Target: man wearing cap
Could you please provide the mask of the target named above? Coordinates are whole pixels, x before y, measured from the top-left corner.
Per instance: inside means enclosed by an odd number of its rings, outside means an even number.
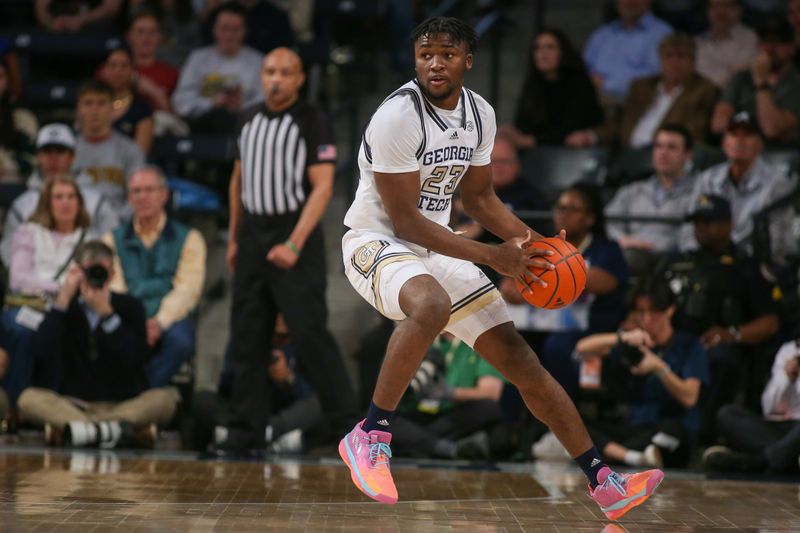
[[[711,194],[703,194],[698,197],[688,218],[693,224],[695,237],[699,245],[698,249],[680,254],[665,262],[661,268],[677,298],[677,310],[673,321],[676,328],[689,331],[699,336],[709,355],[711,380],[703,411],[702,436],[707,440],[713,438],[713,426],[716,413],[721,406],[732,401],[739,388],[741,364],[751,370],[750,377],[757,377],[761,369],[757,356],[779,328],[777,303],[781,298],[780,291],[763,277],[756,263],[731,241],[733,225],[730,202],[723,197]],[[746,384],[748,390],[761,390],[753,379]]]
[[[798,142],[798,120],[800,116],[800,71],[792,64],[796,48],[793,26],[783,16],[773,15],[767,17],[758,29],[758,52],[749,69],[741,71],[732,77],[725,88],[722,99],[715,108],[711,127],[713,133],[723,134],[733,115],[744,110],[755,118],[769,146],[778,147]]]
[[[0,257],[6,265],[10,265],[11,249],[14,235],[19,226],[28,220],[35,210],[42,190],[46,183],[53,178],[63,176],[74,176],[70,170],[75,158],[76,139],[70,128],[63,124],[54,123],[42,127],[37,134],[36,149],[36,167],[27,182],[28,190],[15,199],[6,216],[0,248]],[[95,234],[100,235],[115,228],[120,221],[117,213],[102,194],[90,187],[81,186],[81,190],[87,210],[91,218],[91,227]]]
[[[722,145],[727,161],[706,170],[697,179],[694,194],[694,199],[703,194],[714,194],[722,196],[730,202],[733,215],[732,241],[751,254],[754,248],[753,237],[754,217],[773,202],[789,193],[793,188],[795,180],[783,171],[765,162],[761,157],[764,147],[762,136],[755,118],[746,112],[740,112],[732,117],[722,139]],[[784,209],[770,215],[770,243],[773,257],[784,257],[798,248],[791,234],[791,211]],[[683,244],[684,249],[693,247],[697,244],[690,241]]]

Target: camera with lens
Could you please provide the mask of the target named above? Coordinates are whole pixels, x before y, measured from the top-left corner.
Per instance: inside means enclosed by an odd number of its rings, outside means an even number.
[[[644,353],[637,347],[622,342],[619,346],[619,354],[622,364],[627,368],[631,368],[637,366],[644,359]]]
[[[109,278],[109,271],[103,265],[95,264],[82,268],[84,276],[88,285],[93,288],[100,289],[104,287]]]

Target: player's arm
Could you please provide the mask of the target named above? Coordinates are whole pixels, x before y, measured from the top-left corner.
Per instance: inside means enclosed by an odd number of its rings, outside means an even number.
[[[489,245],[465,238],[424,217],[417,208],[419,198],[420,179],[418,171],[399,173],[383,173],[375,171],[374,175],[376,186],[392,224],[397,237],[444,255],[490,266],[501,273],[522,281],[528,272],[527,266],[548,268],[550,263],[532,258],[536,255],[542,255],[541,251],[523,251],[522,246],[526,239],[527,228],[523,225],[520,233],[501,245]]]
[[[538,240],[544,237],[525,224],[506,207],[495,194],[492,184],[492,177],[491,164],[481,166],[471,166],[465,174],[460,184],[461,196],[465,212],[483,227],[503,240],[507,240],[530,232],[532,241]]]

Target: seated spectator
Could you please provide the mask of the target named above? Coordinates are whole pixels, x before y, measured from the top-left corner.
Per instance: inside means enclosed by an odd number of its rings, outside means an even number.
[[[658,47],[665,36],[673,31],[668,24],[652,15],[650,11],[651,0],[615,0],[619,18],[602,26],[593,32],[584,49],[584,58],[592,79],[603,99],[612,102],[621,103],[627,95],[630,82],[634,79],[652,75],[659,71]]]
[[[488,428],[502,419],[500,400],[505,381],[500,373],[462,341],[444,332],[436,341],[421,366],[409,389],[410,395],[401,402],[399,413],[392,422],[393,432],[392,444],[398,454],[420,457],[457,458],[460,449],[455,439],[461,439]],[[479,454],[488,459],[488,445]]]
[[[722,196],[730,202],[733,216],[732,241],[749,253],[753,251],[752,235],[754,226],[754,216],[773,202],[789,193],[795,185],[795,178],[784,174],[781,170],[766,163],[761,157],[764,147],[762,135],[754,116],[743,112],[732,117],[722,140],[722,149],[728,161],[709,168],[699,175],[696,181],[694,197],[704,194],[714,194]],[[798,247],[791,230],[791,212],[784,210],[771,217],[770,232],[772,253],[779,258],[791,253]],[[684,248],[696,246],[691,241]]]
[[[10,265],[13,239],[19,227],[27,221],[35,211],[40,199],[42,189],[55,178],[72,177],[70,169],[75,158],[76,139],[68,126],[56,123],[43,126],[37,136],[36,168],[27,181],[28,190],[15,199],[7,213],[0,243],[0,257],[5,265]],[[119,217],[105,197],[92,188],[82,186],[81,190],[86,210],[91,220],[91,229],[97,236],[115,228],[119,223]]]
[[[270,388],[271,413],[264,430],[264,443],[269,451],[276,453],[298,453],[303,451],[304,435],[324,425],[324,418],[319,400],[311,385],[297,367],[296,350],[283,316],[279,313],[276,323],[270,360],[266,367]],[[230,424],[234,418],[231,400],[233,372],[233,364],[226,354],[225,366],[217,392],[203,391],[196,393],[193,400],[194,425],[193,448],[204,451],[213,438],[216,446],[211,446],[216,452],[227,439],[227,432],[238,430]]]
[[[8,182],[21,181],[22,177],[30,173],[33,165],[33,144],[38,126],[36,119],[30,112],[15,105],[11,87],[9,70],[5,62],[0,61],[0,182]]]
[[[706,442],[713,436],[714,421],[720,406],[733,401],[740,389],[740,367],[746,366],[751,377],[757,373],[758,349],[778,331],[779,323],[777,303],[779,295],[774,284],[767,281],[756,263],[731,241],[732,224],[731,205],[725,198],[713,195],[701,195],[695,205],[690,218],[693,222],[695,238],[700,245],[698,250],[683,253],[669,259],[657,270],[663,272],[677,296],[677,311],[673,320],[676,327],[699,336],[708,353],[712,378],[703,409],[703,437]]]
[[[152,108],[136,91],[132,56],[130,50],[119,48],[110,52],[100,70],[100,76],[113,90],[112,108],[113,126],[116,131],[134,140],[144,154],[148,154],[153,142],[154,124]]]
[[[608,217],[658,217],[683,219],[690,211],[694,185],[694,178],[690,172],[693,151],[693,141],[690,133],[683,125],[667,124],[660,127],[656,132],[652,158],[655,174],[650,178],[621,187],[606,206],[604,214]],[[609,236],[617,241],[625,252],[629,267],[643,273],[648,271],[657,255],[677,251],[681,236],[678,225],[663,223],[628,221],[615,221],[607,224]]]
[[[611,367],[612,383],[607,384],[610,390],[620,391],[623,401],[629,406],[629,414],[624,422],[589,424],[590,435],[606,460],[634,466],[686,467],[700,426],[699,400],[702,386],[709,383],[709,373],[706,353],[695,335],[672,326],[671,319],[676,311],[674,297],[666,283],[660,281],[638,288],[634,293],[631,312],[634,329],[617,333],[605,333],[585,337],[578,342],[576,350],[582,358],[608,356]]]
[[[118,16],[122,13],[123,0],[75,0],[67,2],[56,0],[35,0],[34,8],[37,21],[39,25],[52,32],[62,33],[93,32],[115,33],[117,29]]]
[[[193,131],[205,133],[234,133],[238,111],[264,100],[260,80],[262,57],[260,53],[244,45],[246,30],[246,9],[232,1],[219,8],[213,25],[214,45],[201,48],[193,51],[183,66],[176,90],[172,97],[173,108],[177,114],[189,121]]]
[[[585,335],[598,332],[615,331],[624,317],[624,295],[628,280],[628,270],[622,251],[617,243],[607,239],[602,201],[598,188],[594,185],[579,183],[565,190],[558,199],[553,211],[553,222],[556,230],[566,229],[566,239],[583,254],[588,270],[586,287],[583,293],[572,305],[556,310],[549,310],[536,308],[525,302],[510,278],[504,278],[500,285],[501,292],[508,303],[510,312],[518,329],[548,332],[539,354],[542,364],[574,399],[578,391],[578,363],[571,357],[576,342]]]
[[[2,383],[14,406],[20,392],[29,385],[33,363],[28,350],[31,340],[43,317],[48,301],[58,293],[77,247],[87,237],[90,221],[79,189],[71,178],[55,177],[44,187],[36,210],[27,223],[21,226],[15,234],[11,252],[9,290],[5,296],[5,309],[2,313],[2,324],[6,337],[6,344],[11,360],[9,370]]]
[[[769,16],[758,29],[758,53],[748,69],[735,74],[726,85],[721,101],[716,105],[711,126],[713,134],[723,134],[733,116],[740,112],[746,112],[755,119],[769,147],[793,146],[799,138],[798,121],[800,117],[800,71],[792,64],[796,48],[794,30],[784,16]]]
[[[144,307],[132,296],[110,292],[110,280],[113,275],[113,251],[100,241],[86,241],[75,253],[75,264],[70,266],[52,307],[46,314],[32,342],[31,353],[35,361],[33,386],[24,390],[19,399],[20,414],[23,419],[45,427],[46,444],[55,445],[118,447],[139,446],[152,448],[155,435],[153,424],[166,424],[175,412],[177,393],[172,389],[148,389],[146,375],[147,345]]]
[[[147,365],[147,374],[151,387],[166,386],[179,368],[195,354],[196,326],[192,315],[200,299],[205,277],[206,245],[200,233],[167,216],[165,207],[170,195],[166,178],[157,167],[147,166],[133,173],[129,178],[128,195],[133,211],[132,221],[105,235],[104,240],[116,253],[112,290],[119,293],[129,293],[143,302],[147,318],[147,343],[154,353]]]
[[[712,471],[753,473],[760,472],[779,473],[796,472],[800,455],[800,371],[800,350],[796,339],[784,344],[776,354],[772,367],[770,379],[761,396],[761,406],[763,415],[734,404],[727,405],[721,409],[717,418],[717,432],[727,446],[711,446],[703,455],[704,466]]]
[[[80,134],[76,147],[76,154],[72,170],[79,174],[77,178],[79,185],[92,188],[107,197],[111,204],[123,218],[127,215],[125,196],[126,178],[135,170],[143,166],[145,157],[138,145],[129,138],[113,130],[114,117],[113,100],[113,90],[105,81],[93,80],[83,85],[78,92],[77,115],[80,126]]]
[[[716,84],[720,88],[725,87],[729,79],[734,73],[747,67],[754,58],[757,50],[757,38],[755,32],[741,23],[742,9],[742,0],[709,0],[707,6],[707,14],[710,27],[705,33],[697,37],[697,72]]]
[[[154,111],[171,111],[171,96],[177,85],[179,73],[178,69],[160,60],[158,56],[159,48],[163,38],[161,24],[158,18],[152,11],[140,10],[130,20],[126,37],[133,59],[133,65],[137,75],[135,81],[138,94],[144,98]]]
[[[495,192],[500,200],[513,211],[530,210],[543,210],[547,208],[544,195],[528,178],[521,176],[522,169],[517,152],[510,140],[503,136],[497,136],[491,153],[492,181]],[[468,218],[461,207],[460,211],[464,219],[456,226],[456,230],[463,232],[464,236],[486,242],[498,239],[488,234],[480,225]]]
[[[289,14],[280,1],[246,0],[235,0],[235,2],[243,6],[246,11],[246,44],[262,54],[266,54],[275,49],[281,47],[293,48],[295,41]],[[205,0],[202,16],[203,20],[203,40],[206,44],[213,40],[213,24],[217,13],[232,1],[229,0]],[[404,36],[403,47],[407,45],[407,39],[413,27],[413,23]],[[293,0],[290,4],[303,4],[303,1]],[[313,5],[306,8],[313,9]]]
[[[514,126],[501,127],[501,133],[509,136],[516,147],[522,149],[548,144],[561,145],[567,135],[573,131],[590,128],[603,122],[603,112],[598,102],[595,88],[588,76],[580,54],[560,29],[542,29],[534,39],[530,51],[527,74],[518,102]]]
[[[651,145],[657,128],[665,123],[682,124],[687,128],[696,142],[702,142],[707,138],[711,113],[720,91],[710,82],[695,71],[695,44],[691,38],[682,34],[673,34],[664,38],[659,47],[660,71],[659,75],[634,80],[632,84],[620,116],[592,129],[574,132],[566,138],[566,144],[575,147],[591,146],[599,143],[607,145],[639,148]]]

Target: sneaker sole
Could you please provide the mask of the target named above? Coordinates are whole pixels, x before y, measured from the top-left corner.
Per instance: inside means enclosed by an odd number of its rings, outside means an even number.
[[[364,494],[370,498],[384,504],[393,505],[397,503],[397,499],[381,494],[371,494],[369,489],[363,486],[359,478],[359,474],[356,467],[350,458],[351,454],[346,442],[347,436],[340,441],[338,448],[339,454],[341,458],[350,471],[352,483]]]
[[[608,519],[615,520],[619,519],[628,512],[643,503],[653,494],[663,481],[663,475],[649,491],[645,488],[644,494],[633,499],[626,506],[621,509],[607,512],[603,511],[605,515]]]

